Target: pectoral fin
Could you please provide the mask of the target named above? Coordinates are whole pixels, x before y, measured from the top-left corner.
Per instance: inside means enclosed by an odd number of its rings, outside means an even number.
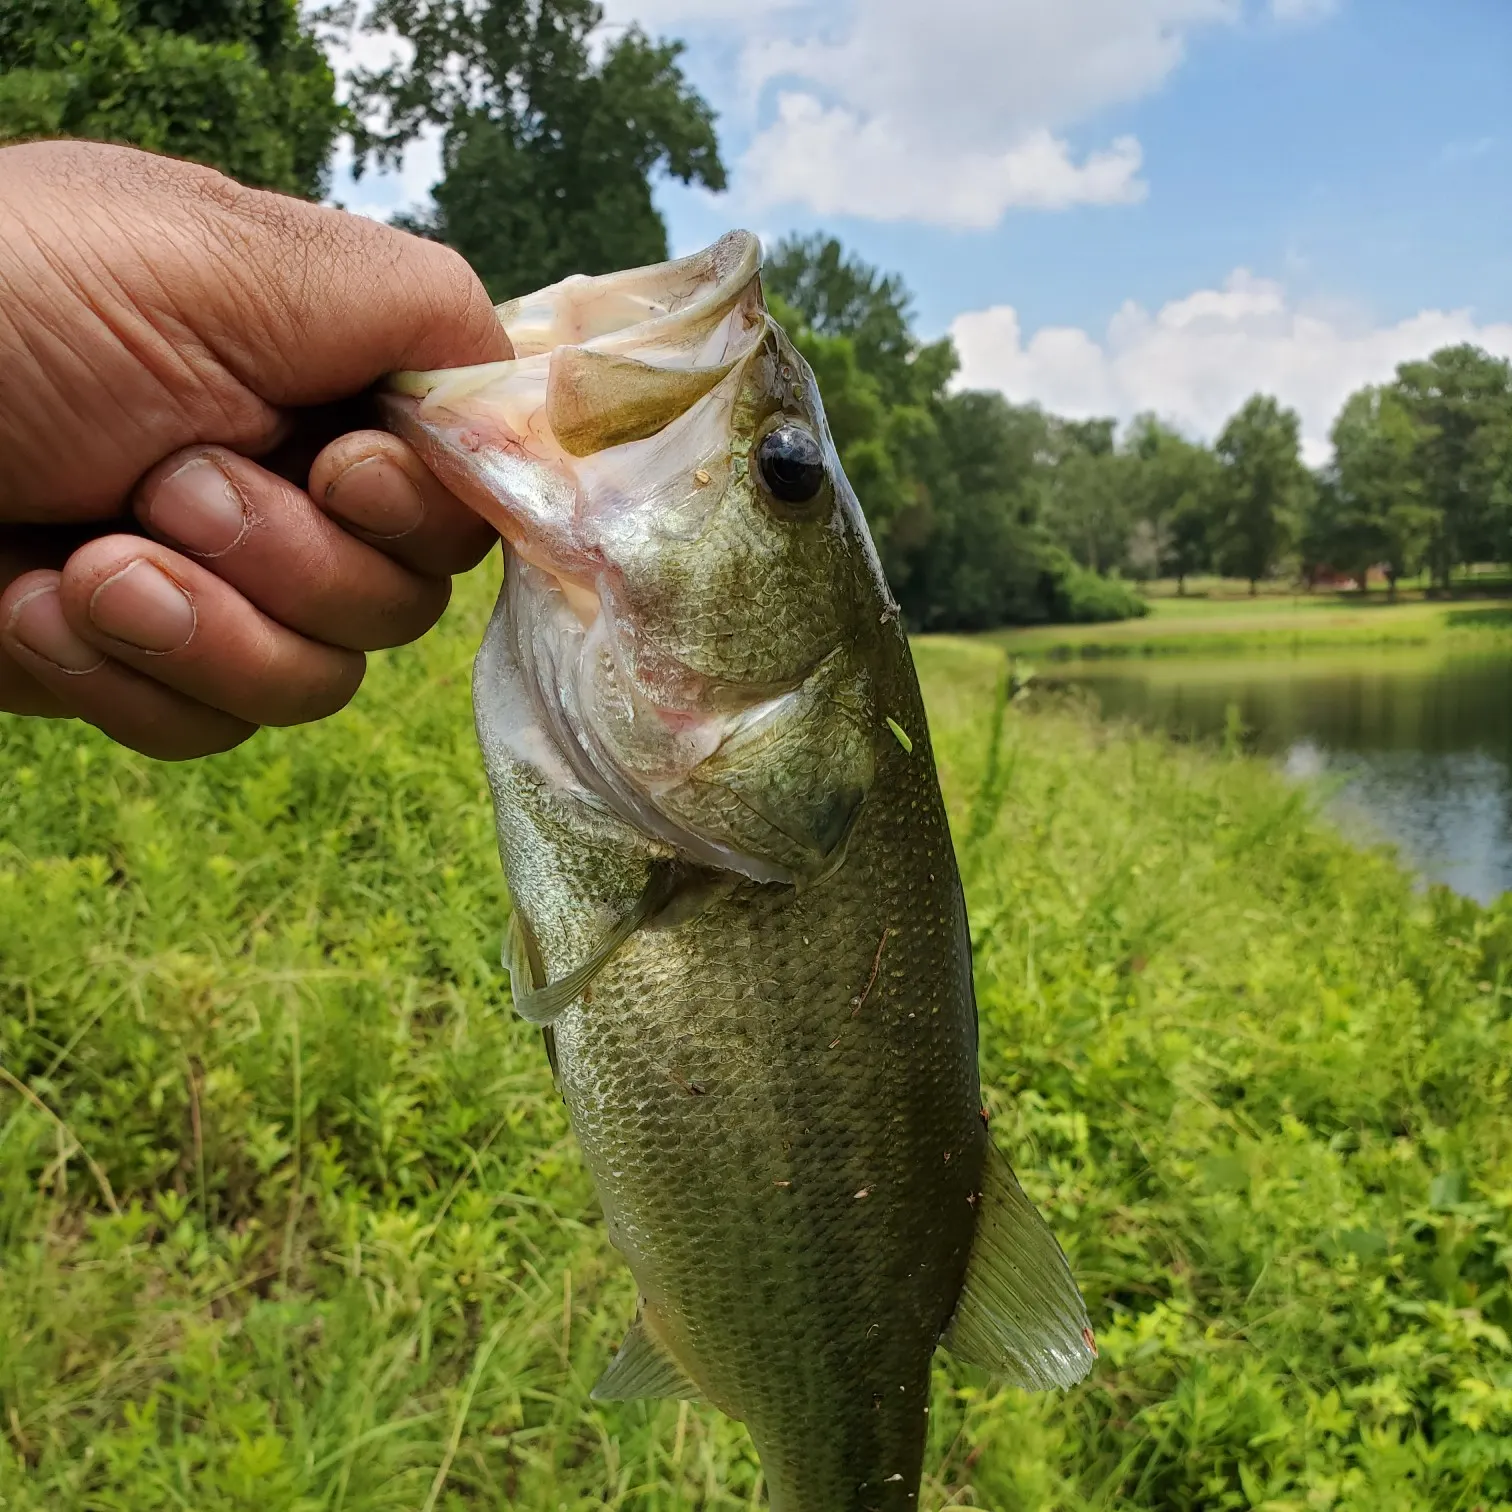
[[[942,1342],[958,1360],[983,1367],[1013,1385],[1030,1390],[1070,1387],[1087,1375],[1098,1353],[1086,1310],[1065,1257],[1050,1230],[1023,1191],[1005,1157],[989,1143],[974,1241],[961,1298]]]
[[[675,865],[655,865],[640,896],[624,917],[607,932],[582,963],[555,982],[545,983],[545,971],[532,933],[517,907],[511,915],[505,941],[504,964],[509,973],[515,1009],[526,1021],[548,1027],[579,998],[605,968],[620,948],[645,924],[663,914],[689,885],[697,885],[694,875]]]
[[[511,912],[506,928],[503,952],[503,963],[510,977],[512,997],[517,1004],[522,997],[527,998],[545,984],[545,975],[538,947],[521,913],[516,909]],[[541,1025],[543,1042],[555,1087],[560,1091],[561,1086],[554,1029],[550,1023]]]
[[[632,1324],[617,1354],[591,1392],[592,1399],[616,1401],[648,1398],[693,1399],[699,1396],[699,1390],[671,1355],[648,1330],[644,1306]]]

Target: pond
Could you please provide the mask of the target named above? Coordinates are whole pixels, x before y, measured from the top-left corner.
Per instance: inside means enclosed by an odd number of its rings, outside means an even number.
[[[1058,665],[1049,676],[1087,686],[1096,694],[1106,716],[1131,718],[1184,736],[1221,737],[1237,717],[1248,747],[1273,758],[1291,778],[1320,784],[1326,812],[1356,838],[1391,841],[1419,875],[1486,903],[1512,887],[1512,653],[1449,656],[1400,650],[1194,660],[1177,657]]]

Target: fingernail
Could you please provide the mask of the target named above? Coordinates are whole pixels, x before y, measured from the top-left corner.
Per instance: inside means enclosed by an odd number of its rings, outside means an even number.
[[[90,619],[104,634],[148,652],[164,653],[179,649],[192,637],[196,623],[195,609],[185,592],[166,574],[149,561],[138,559],[105,581],[90,600]]]
[[[330,511],[357,528],[378,539],[394,539],[408,534],[418,527],[424,515],[424,503],[419,490],[402,469],[384,457],[369,457],[347,468],[327,487],[325,503]]]
[[[184,464],[156,487],[147,503],[146,514],[150,526],[197,556],[218,556],[236,545],[246,530],[247,520],[241,496],[226,473],[208,456],[199,456]]]
[[[93,671],[107,659],[95,648],[76,635],[68,625],[63,613],[56,586],[50,585],[35,590],[23,597],[13,610],[6,628],[10,636],[25,649],[69,674],[77,675]]]

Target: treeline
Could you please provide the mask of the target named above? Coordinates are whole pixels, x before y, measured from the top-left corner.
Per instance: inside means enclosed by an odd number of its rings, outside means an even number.
[[[1251,398],[1207,446],[1146,415],[1120,431],[1113,419],[1067,420],[990,392],[953,391],[957,360],[949,340],[920,342],[903,285],[818,235],[771,248],[766,277],[774,306],[817,371],[836,440],[911,628],[977,629],[1012,623],[1111,619],[1146,612],[1135,581],[1218,571],[1256,583],[1275,574],[1358,579],[1380,566],[1391,581],[1426,568],[1445,587],[1458,563],[1512,560],[1512,367],[1482,351],[1460,346],[1402,366],[1393,382],[1352,395],[1333,428],[1334,462],[1318,473],[1303,465],[1297,416],[1267,396]],[[652,40],[636,27],[605,32],[594,0],[378,0],[366,23],[410,42],[405,61],[355,74],[344,106],[322,42],[352,9],[302,10],[297,0],[4,0],[0,5],[0,141],[66,135],[125,141],[210,163],[252,184],[315,197],[324,192],[337,139],[350,136],[359,166],[392,162],[425,127],[443,131],[443,174],[430,206],[401,223],[459,248],[500,300],[575,271],[598,272],[664,259],[668,241],[650,186],[661,173],[717,190],[726,182],[711,110],[680,72],[680,46]]]
[[[1129,586],[1102,575],[1096,551],[1079,557],[1053,527],[1057,483],[1096,474],[1100,455],[1112,449],[1112,424],[1067,422],[1031,407],[1013,407],[999,393],[949,391],[958,362],[950,340],[920,344],[910,326],[908,293],[899,281],[847,255],[832,237],[785,240],[768,251],[764,277],[771,306],[815,370],[842,463],[866,510],[887,574],[909,625],[916,629],[977,629],[1012,623],[1119,619],[1146,612],[1144,601]]]
[[[1208,446],[1145,414],[1122,430],[1113,419],[1067,420],[993,393],[949,390],[957,360],[948,341],[921,345],[909,331],[907,294],[900,283],[847,256],[833,239],[815,237],[780,243],[768,261],[768,287],[817,372],[847,472],[866,506],[887,570],[912,625],[923,629],[976,628],[1046,619],[1101,618],[1142,611],[1127,582],[1215,573],[1259,583],[1274,576],[1367,582],[1370,570],[1381,570],[1393,591],[1399,578],[1425,571],[1445,590],[1458,565],[1512,561],[1512,364],[1471,346],[1450,347],[1400,367],[1393,381],[1351,395],[1332,429],[1333,459],[1314,472],[1303,461],[1299,417],[1270,396],[1252,396]]]

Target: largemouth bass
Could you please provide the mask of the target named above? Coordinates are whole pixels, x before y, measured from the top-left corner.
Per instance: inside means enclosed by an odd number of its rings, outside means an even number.
[[[971,956],[964,902],[911,656],[860,508],[839,464],[812,373],[763,304],[756,239],[736,232],[700,255],[648,269],[566,281],[499,308],[515,361],[390,379],[389,420],[451,488],[494,522],[508,544],[507,581],[475,667],[474,702],[513,907],[507,951],[517,1010],[543,1028],[550,1063],[602,1201],[610,1235],[640,1287],[639,1313],[594,1393],[600,1398],[701,1397],[749,1426],[776,1512],[845,1512],[916,1507],[926,1437],[931,1359],[937,1344],[1026,1388],[1068,1387],[1091,1368],[1094,1336],[1062,1252],[988,1138],[979,1085]]]

